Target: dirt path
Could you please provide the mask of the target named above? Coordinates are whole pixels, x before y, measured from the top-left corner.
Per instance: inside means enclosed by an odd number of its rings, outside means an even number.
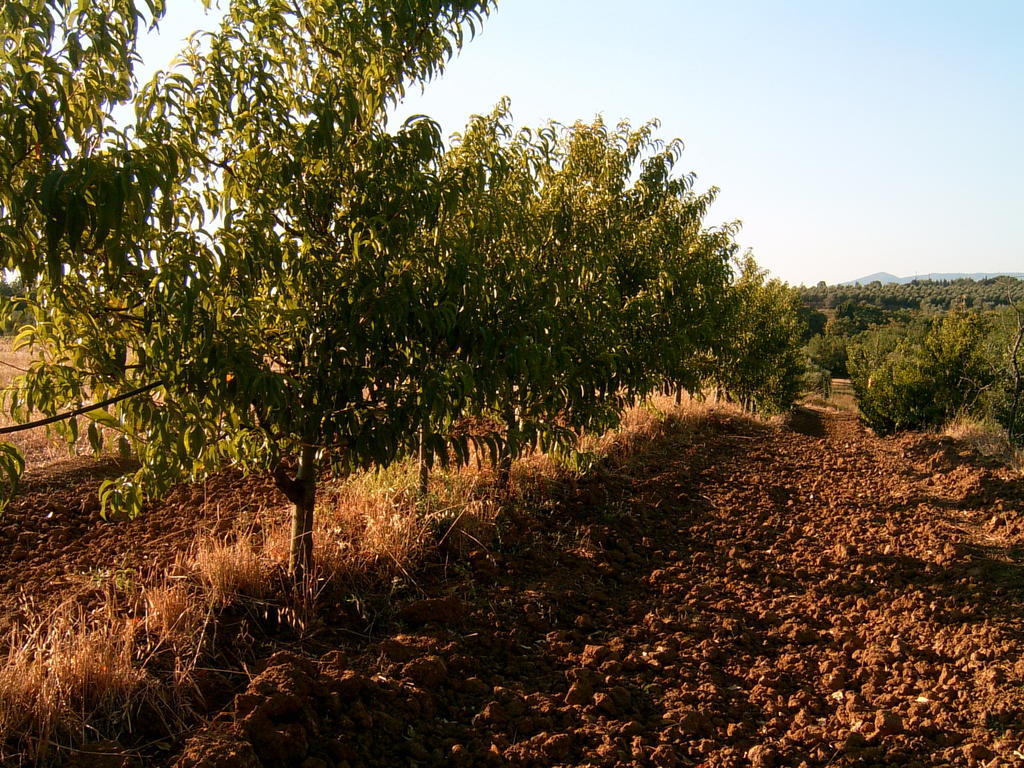
[[[766,427],[726,417],[710,420],[695,434],[671,423],[543,514],[508,523],[492,551],[455,566],[440,564],[419,583],[434,599],[410,602],[374,630],[372,640],[325,654],[317,664],[284,653],[277,655],[217,723],[191,738],[179,766],[579,766],[975,766],[1024,765],[1024,505],[1021,486],[1008,473],[968,462],[950,445],[930,438],[879,441],[844,414],[803,409],[787,428]]]

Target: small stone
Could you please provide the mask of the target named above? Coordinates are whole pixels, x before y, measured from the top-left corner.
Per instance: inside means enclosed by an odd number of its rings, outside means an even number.
[[[881,736],[886,736],[901,733],[903,729],[903,725],[901,717],[896,713],[889,710],[878,711],[876,715],[874,723],[877,733]]]
[[[611,655],[611,651],[607,646],[599,645],[586,645],[581,656],[581,663],[586,666],[591,667],[597,666]]]
[[[565,760],[569,755],[573,745],[572,737],[566,733],[560,733],[549,737],[541,744],[541,749],[546,756],[554,760]]]
[[[963,753],[970,766],[975,766],[992,758],[994,753],[983,745],[974,743],[975,744],[966,744],[963,748]]]
[[[775,768],[778,756],[774,748],[769,745],[758,744],[754,746],[745,755],[753,768]]]
[[[590,703],[593,697],[593,692],[592,688],[588,683],[581,681],[577,681],[571,685],[564,700],[566,705],[573,705],[582,706]]]

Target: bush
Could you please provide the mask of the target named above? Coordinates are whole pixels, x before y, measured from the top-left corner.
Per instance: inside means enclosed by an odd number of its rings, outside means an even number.
[[[851,346],[849,357],[850,374],[864,420],[880,435],[907,429],[937,428],[959,415],[984,415],[988,405],[985,396],[997,377],[985,351],[987,323],[981,315],[953,312],[929,322],[900,326],[889,326],[861,334]]]

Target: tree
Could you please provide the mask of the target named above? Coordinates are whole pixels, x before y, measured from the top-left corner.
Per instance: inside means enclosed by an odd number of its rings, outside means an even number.
[[[166,9],[163,0],[97,0],[75,4],[67,0],[46,0],[42,2],[6,4],[0,18],[0,34],[5,42],[0,48],[0,148],[0,265],[16,272],[34,299],[37,282],[45,283],[54,294],[64,293],[69,276],[94,275],[94,285],[118,283],[132,253],[139,253],[133,233],[145,228],[178,171],[178,157],[167,147],[139,145],[113,121],[114,110],[131,102],[137,92],[134,70],[139,60],[136,44],[140,28],[157,23]],[[10,445],[0,444],[0,470],[8,477],[7,492],[11,493],[25,464]],[[5,303],[7,322],[23,322],[30,316],[24,301]],[[47,408],[49,396],[38,399],[29,394],[30,407]],[[106,296],[93,290],[90,298],[102,304]],[[70,386],[66,381],[55,385],[66,393]],[[73,301],[68,305],[73,312],[80,303]]]
[[[1013,444],[1019,444],[1024,436],[1024,416],[1022,412],[1024,392],[1024,303],[1017,303],[991,314],[990,330],[984,344],[983,356],[989,362],[994,382],[984,404],[989,415],[1006,428],[1009,441]]]
[[[12,229],[9,266],[29,270],[33,247],[45,244],[47,268],[26,272],[30,290],[16,303],[35,318],[18,336],[44,353],[7,401],[15,417],[85,410],[94,447],[113,429],[141,461],[137,472],[101,486],[103,509],[137,514],[149,497],[176,481],[200,478],[228,462],[251,471],[271,471],[294,507],[290,571],[298,583],[310,574],[316,489],[320,472],[386,464],[418,450],[425,457],[468,459],[469,437],[452,428],[463,415],[498,417],[504,434],[480,436],[506,477],[512,457],[530,448],[569,449],[582,430],[613,426],[623,408],[665,382],[691,387],[710,374],[727,383],[751,406],[782,406],[791,401],[799,330],[792,293],[745,261],[741,277],[729,284],[734,226],[706,230],[702,221],[715,193],[694,194],[692,177],[675,174],[681,144],[657,142],[653,123],[637,129],[595,122],[514,132],[505,106],[475,121],[446,153],[436,123],[420,117],[389,133],[385,113],[408,85],[434,76],[491,8],[490,0],[234,0],[218,32],[192,41],[177,71],[160,74],[134,97],[137,123],[108,143],[57,163],[40,181],[41,208],[9,192]],[[51,3],[69,25],[78,11]],[[69,437],[77,436],[77,421],[65,421]],[[82,407],[96,397],[112,407]]]
[[[456,141],[445,163],[453,170],[479,171],[486,179],[458,216],[448,217],[448,225],[460,229],[484,285],[475,313],[480,337],[472,362],[482,413],[495,416],[505,427],[498,473],[498,486],[506,486],[513,457],[535,446],[557,451],[571,451],[582,429],[600,430],[616,424],[624,405],[644,397],[666,378],[680,385],[699,381],[697,351],[715,332],[714,314],[727,282],[732,229],[705,231],[702,220],[715,192],[693,194],[692,177],[673,173],[682,146],[678,141],[665,145],[654,139],[654,123],[634,129],[626,123],[611,129],[599,121],[516,132],[511,127],[506,103],[489,116],[476,118]]]
[[[800,301],[796,290],[777,280],[767,278],[767,273],[759,268],[748,252],[736,262],[737,270],[726,301],[728,313],[724,319],[714,349],[714,363],[710,372],[710,383],[728,392],[747,409],[771,412],[779,411],[790,407],[799,395],[804,371],[801,342],[804,329],[799,319]]]
[[[43,271],[52,285],[60,285],[63,271],[78,268],[115,270],[135,244],[130,234],[152,214],[161,191],[165,192],[177,173],[177,159],[167,147],[139,145],[113,121],[116,107],[130,103],[137,94],[134,69],[139,60],[136,44],[140,27],[156,24],[166,9],[163,0],[98,0],[74,3],[69,0],[47,0],[43,2],[6,4],[0,22],[4,44],[0,49],[0,131],[6,139],[0,149],[0,254],[5,268],[17,270],[28,285]]]
[[[983,351],[987,323],[980,315],[963,312],[952,312],[939,318],[907,328],[886,326],[861,335],[850,349],[849,364],[852,382],[864,420],[881,435],[903,430],[941,426],[956,415],[975,412],[994,380],[992,368]]]
[[[431,172],[441,146],[436,125],[415,120],[392,136],[384,130],[386,111],[408,85],[434,76],[491,7],[487,0],[233,2],[219,32],[192,43],[180,71],[158,75],[135,99],[138,121],[115,152],[134,173],[133,157],[166,159],[155,193],[139,185],[130,215],[108,222],[98,213],[79,230],[80,199],[100,199],[104,184],[120,185],[118,176],[95,172],[95,152],[83,153],[84,190],[51,180],[42,191],[46,215],[24,218],[25,201],[13,192],[7,195],[26,247],[5,251],[9,263],[38,285],[31,303],[38,320],[20,339],[47,350],[10,403],[15,414],[48,413],[149,382],[162,383],[151,395],[122,402],[115,413],[91,413],[96,422],[119,429],[129,438],[142,466],[134,475],[103,486],[103,507],[137,513],[147,497],[177,480],[200,477],[229,459],[246,468],[272,468],[295,507],[291,571],[300,580],[310,567],[312,511],[318,466],[326,457],[347,467],[385,460],[405,446],[406,436],[432,405],[421,401],[413,364],[420,327],[444,321],[442,307],[428,317],[410,310],[409,301],[445,254],[427,248],[422,236],[439,214],[440,191]],[[47,242],[51,268],[37,276],[24,256],[32,242]],[[69,25],[78,13],[56,2],[50,8]],[[19,30],[29,40],[34,19],[25,17]],[[287,456],[298,456],[295,475],[284,471]],[[42,52],[39,67],[49,67],[52,54]],[[58,182],[75,169],[58,168]],[[17,105],[5,102],[3,113],[17,111]]]
[[[1007,370],[1009,375],[1010,385],[1010,404],[1007,418],[1009,435],[1011,442],[1015,442],[1021,437],[1022,433],[1019,421],[1021,414],[1021,398],[1024,391],[1024,374],[1020,358],[1022,347],[1024,343],[1024,307],[1014,304],[1013,308],[1016,324],[1016,332],[1012,334],[1012,341],[1009,346]]]

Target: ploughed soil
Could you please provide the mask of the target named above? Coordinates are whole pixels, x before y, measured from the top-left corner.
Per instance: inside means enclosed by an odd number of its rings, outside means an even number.
[[[266,508],[268,498],[280,503],[272,479],[246,477],[225,470],[203,484],[179,486],[138,519],[107,522],[100,517],[99,486],[104,479],[114,478],[133,468],[123,461],[109,457],[100,461],[78,458],[29,469],[15,499],[0,515],[0,635],[25,615],[43,614],[72,598],[87,605],[91,593],[102,593],[111,580],[143,578],[166,571],[197,537],[224,534],[250,526]]]
[[[1005,766],[1024,765],[1024,491],[1020,478],[943,439],[919,436],[878,440],[845,413],[798,408],[787,424],[768,426],[713,412],[696,426],[669,418],[656,432],[624,445],[583,481],[553,485],[534,503],[504,516],[493,541],[461,556],[437,554],[407,585],[359,615],[323,606],[321,630],[263,659],[211,721],[178,739],[169,758],[144,753],[113,764],[173,764],[182,768],[418,766]],[[212,523],[186,515],[184,501],[148,522],[161,532],[134,534],[135,558],[162,553],[188,529]],[[82,570],[86,556],[73,543],[97,536],[97,546],[114,547],[113,525],[85,521],[50,559],[51,574]],[[17,533],[20,559],[7,543],[0,554],[1,600],[12,601],[10,579],[41,579],[31,540]]]

